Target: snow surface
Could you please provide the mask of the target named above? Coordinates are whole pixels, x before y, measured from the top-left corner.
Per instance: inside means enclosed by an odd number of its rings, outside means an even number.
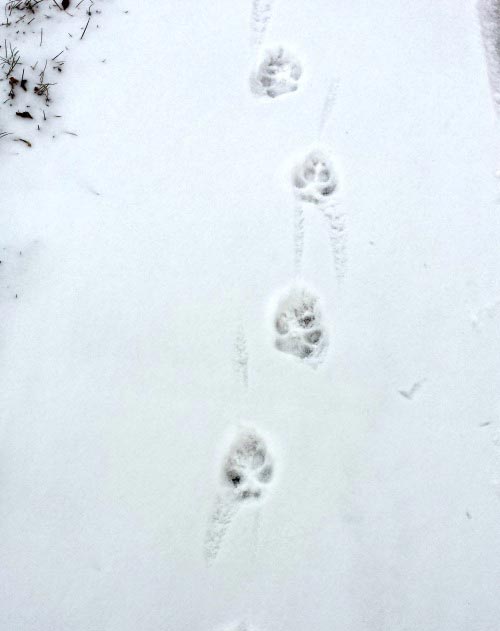
[[[0,140],[1,178],[0,249],[0,363],[0,630],[5,631],[306,631],[498,631],[500,627],[500,336],[500,294],[499,133],[477,11],[473,1],[299,0],[135,3],[129,0],[112,0],[81,41],[74,41],[50,110],[64,115],[64,121],[31,133],[32,148],[8,138]],[[328,332],[328,352],[316,369],[275,347],[276,308],[291,283],[300,281],[321,300],[322,322]],[[235,510],[231,498],[217,514],[228,447],[244,427],[256,432],[272,455],[274,474],[262,499]],[[338,183],[334,208],[298,205],[291,179],[292,167],[319,144],[328,147]],[[266,52],[282,45],[302,66],[296,89],[271,98],[251,92],[251,78]],[[204,554],[207,530],[220,513],[221,546],[210,564]],[[5,106],[0,111],[0,130],[6,126]]]

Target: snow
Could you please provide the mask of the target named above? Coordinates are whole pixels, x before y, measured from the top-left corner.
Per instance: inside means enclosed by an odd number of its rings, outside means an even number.
[[[164,630],[297,631],[499,631],[500,478],[499,319],[500,284],[498,191],[499,133],[489,78],[497,74],[488,64],[476,5],[468,0],[404,2],[300,1],[200,3],[194,0],[148,4],[111,0],[101,3],[82,40],[86,14],[57,18],[46,27],[40,48],[38,26],[27,54],[53,56],[66,44],[65,63],[47,111],[63,119],[15,119],[8,102],[0,107],[0,128],[13,134],[0,140],[2,191],[0,221],[0,354],[2,369],[0,445],[0,631],[153,631]],[[316,368],[275,347],[277,306],[295,282],[318,298],[329,345]],[[261,499],[237,507],[220,480],[232,444],[244,427],[256,433],[271,454],[274,473]],[[326,209],[296,199],[292,171],[318,145],[332,163],[338,185],[333,206]],[[282,47],[301,68],[294,90],[271,96],[252,93],[251,78],[268,52]],[[204,546],[220,497],[224,497],[220,549],[209,564]],[[33,146],[14,140],[22,134]]]

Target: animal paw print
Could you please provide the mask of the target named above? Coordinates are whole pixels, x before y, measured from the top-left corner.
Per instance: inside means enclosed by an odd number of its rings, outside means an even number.
[[[256,94],[275,98],[287,93],[296,91],[298,87],[298,83],[302,73],[302,68],[297,59],[283,48],[280,46],[273,49],[266,51],[265,55],[257,70],[253,75],[251,79],[252,89]]]
[[[238,434],[229,448],[223,464],[221,474],[222,490],[217,495],[214,508],[210,517],[207,530],[205,535],[204,554],[208,564],[213,563],[217,557],[222,546],[225,536],[242,504],[253,503],[262,499],[265,491],[274,476],[274,464],[264,440],[253,429],[243,429]]]
[[[284,353],[291,354],[302,360],[318,362],[326,351],[328,344],[327,337],[322,322],[321,312],[319,306],[319,299],[305,288],[294,287],[279,302],[275,320],[275,330],[276,334],[275,343],[276,348]]]
[[[294,168],[292,176],[292,182],[295,194],[302,202],[312,203],[318,205],[323,205],[331,200],[338,186],[338,181],[331,161],[327,155],[319,149],[315,149],[307,154],[304,160]]]
[[[274,474],[274,467],[265,442],[254,430],[244,430],[237,438],[230,449],[223,466],[223,481],[235,500],[246,502],[252,500],[259,500],[263,495]]]

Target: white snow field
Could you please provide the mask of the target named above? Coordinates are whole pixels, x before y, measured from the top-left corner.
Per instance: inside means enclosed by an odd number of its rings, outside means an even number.
[[[59,13],[23,36],[3,25],[0,35],[50,61],[63,48],[65,65],[51,90],[48,121],[21,90],[0,106],[0,161],[0,631],[500,631],[500,185],[500,134],[495,105],[500,11],[492,0],[480,10],[472,0],[332,0],[102,1],[91,6],[87,0],[71,17]],[[82,40],[87,8],[93,17]]]

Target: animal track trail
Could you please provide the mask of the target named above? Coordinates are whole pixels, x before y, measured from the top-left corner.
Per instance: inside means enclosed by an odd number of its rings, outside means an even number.
[[[306,154],[304,158],[296,164],[292,171],[291,179],[293,190],[297,205],[295,212],[295,259],[296,269],[300,268],[304,244],[304,214],[308,208],[317,208],[323,215],[327,229],[337,279],[341,281],[345,276],[347,261],[347,230],[345,214],[339,210],[336,195],[339,186],[338,178],[331,159],[325,150],[319,148],[315,148]]]
[[[275,335],[275,347],[284,354],[289,354],[314,367],[323,361],[329,344],[327,334],[323,324],[319,298],[306,288],[302,286],[293,286],[281,299],[277,306],[274,323]]]
[[[282,46],[278,46],[266,51],[256,70],[251,74],[250,81],[250,86],[253,93],[258,96],[268,97],[273,99],[289,93],[294,92],[298,89],[299,81],[302,75],[302,66],[296,57]]]
[[[274,476],[274,463],[264,439],[253,429],[246,428],[240,431],[230,446],[223,460],[220,477],[220,489],[215,502],[215,506],[209,520],[204,547],[205,557],[210,565],[215,560],[222,546],[224,538],[239,509],[244,505],[253,506],[260,506],[267,493]]]

